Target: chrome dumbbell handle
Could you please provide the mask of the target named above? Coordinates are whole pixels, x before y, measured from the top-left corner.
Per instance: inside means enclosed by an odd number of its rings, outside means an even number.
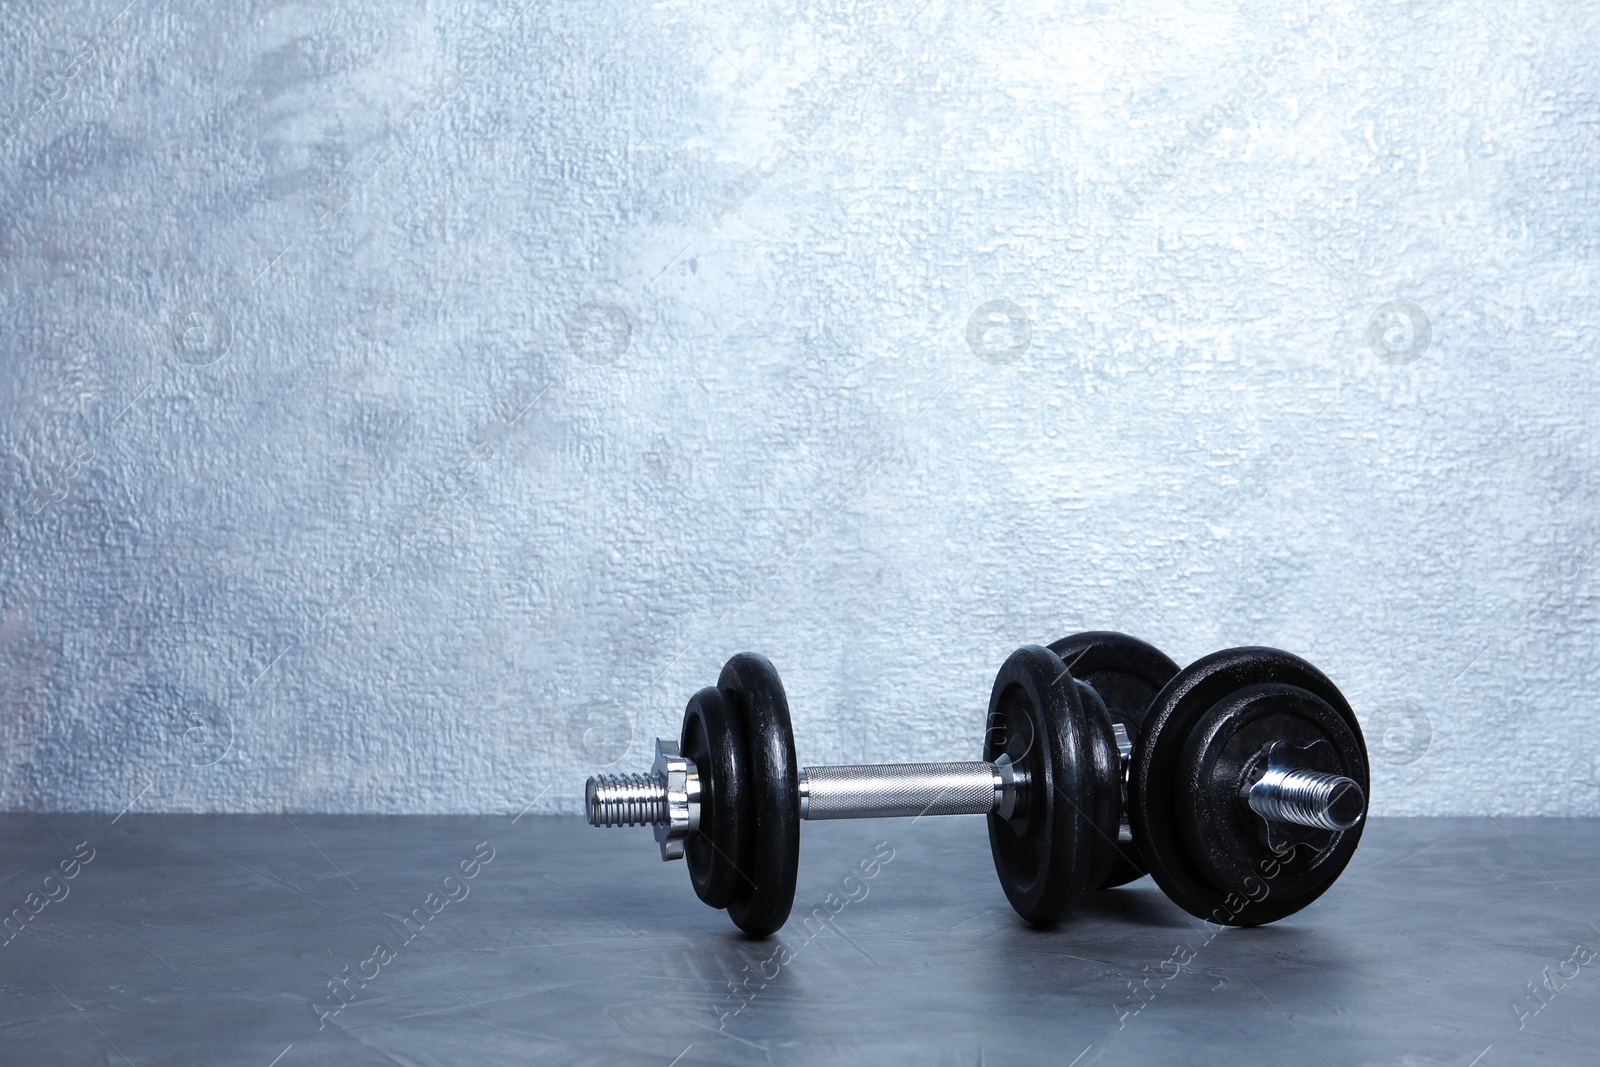
[[[801,818],[812,820],[998,813],[1010,815],[1027,780],[1004,755],[997,761],[818,767],[802,769],[798,775]],[[656,763],[648,774],[596,775],[586,785],[586,815],[594,826],[644,825],[667,831],[657,837],[678,838],[698,824],[699,792],[698,768],[680,754],[675,743],[658,739]],[[682,848],[671,848],[663,841],[664,858],[676,858]]]
[[[799,776],[801,818],[813,820],[1000,813],[1009,815],[1026,780],[1006,756],[996,763],[981,761],[884,765],[828,766],[803,769]]]

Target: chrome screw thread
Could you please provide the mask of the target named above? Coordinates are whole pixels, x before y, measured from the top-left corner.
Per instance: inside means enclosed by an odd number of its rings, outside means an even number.
[[[656,756],[651,771],[641,774],[609,774],[592,776],[586,783],[585,798],[586,814],[591,825],[603,827],[652,826],[664,860],[681,859],[685,853],[685,841],[689,832],[698,829],[700,816],[700,785],[694,761],[684,758],[676,741],[657,739]]]
[[[1326,830],[1341,831],[1351,829],[1361,821],[1365,805],[1364,793],[1357,781],[1343,775],[1273,767],[1248,790],[1248,806],[1265,819]]]
[[[586,786],[586,814],[591,825],[616,827],[641,825],[656,826],[668,822],[666,781],[660,773],[652,772],[631,774],[605,774],[589,777]]]

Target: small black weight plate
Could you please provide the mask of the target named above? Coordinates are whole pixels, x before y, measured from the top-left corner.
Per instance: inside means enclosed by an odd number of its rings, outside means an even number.
[[[1224,726],[1229,712],[1249,711],[1243,727],[1267,709],[1284,729],[1299,712],[1318,703],[1325,708],[1297,729],[1306,737],[1317,723],[1342,722],[1347,736],[1336,746],[1350,763],[1348,773],[1366,790],[1368,786],[1366,751],[1356,718],[1337,688],[1311,664],[1289,653],[1270,648],[1250,647],[1224,650],[1200,659],[1178,673],[1154,699],[1143,731],[1135,743],[1129,782],[1129,814],[1136,841],[1153,877],[1170,898],[1194,916],[1223,925],[1248,926],[1274,922],[1310,904],[1342,872],[1359,840],[1361,825],[1339,834],[1325,856],[1309,860],[1296,856],[1258,859],[1246,848],[1241,860],[1252,868],[1218,862],[1225,841],[1218,827],[1238,828],[1217,816],[1226,803],[1213,788],[1211,797],[1196,794],[1195,774],[1218,775],[1228,736]],[[1283,688],[1275,689],[1277,704],[1257,708],[1245,692],[1256,687],[1288,687],[1301,693],[1290,700]],[[1233,802],[1237,809],[1244,807],[1235,790]],[[1209,851],[1212,858],[1203,865],[1199,857]],[[1202,758],[1206,751],[1216,752],[1216,759]],[[1196,806],[1213,814],[1195,814]],[[1186,761],[1192,779],[1185,780]]]
[[[731,712],[720,690],[710,686],[697,692],[686,705],[679,746],[684,756],[695,763],[700,783],[700,819],[698,831],[689,834],[685,843],[685,856],[694,888],[701,900],[714,908],[726,908],[753,884],[739,865],[747,847],[748,827],[753,819],[746,761],[747,744],[742,716]]]
[[[1026,921],[1039,926],[1055,925],[1089,886],[1102,882],[1116,855],[1116,832],[1120,808],[1115,744],[1108,717],[1087,713],[1082,692],[1057,654],[1038,646],[1026,646],[1011,654],[998,673],[992,691],[983,755],[991,763],[1005,753],[1028,776],[1018,809],[1009,820],[994,812],[987,816],[991,848],[999,879],[1011,905]]]
[[[717,682],[733,714],[742,716],[747,745],[746,765],[752,818],[747,825],[745,856],[738,864],[754,885],[727,906],[729,915],[742,930],[754,937],[765,937],[782,927],[791,911],[798,873],[800,819],[797,764],[786,696],[776,670],[763,655],[741,652],[726,663]]]
[[[1072,676],[1095,690],[1113,721],[1123,725],[1129,739],[1136,742],[1153,698],[1179,671],[1178,665],[1157,648],[1128,634],[1091,630],[1053,642],[1048,648],[1059,656]],[[1130,832],[1124,837],[1119,824],[1118,854],[1104,882],[1090,888],[1107,889],[1123,885],[1149,873]]]

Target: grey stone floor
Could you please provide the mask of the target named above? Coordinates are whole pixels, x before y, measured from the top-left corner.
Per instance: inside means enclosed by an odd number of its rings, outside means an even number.
[[[661,865],[645,830],[593,830],[574,818],[128,816],[0,816],[0,895],[30,917],[0,950],[0,1062],[7,1064],[185,1064],[302,1065],[838,1063],[1025,1064],[1203,1063],[1492,1065],[1600,1062],[1600,820],[1375,819],[1346,877],[1314,907],[1270,928],[1212,933],[1168,903],[1148,879],[1094,900],[1057,931],[1033,932],[1015,920],[994,880],[981,818],[806,825],[796,917],[774,941],[750,942],[694,898],[681,864]],[[801,923],[814,909],[832,921]]]

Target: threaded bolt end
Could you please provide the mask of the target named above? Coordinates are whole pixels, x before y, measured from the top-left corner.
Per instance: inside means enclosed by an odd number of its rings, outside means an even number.
[[[607,774],[590,777],[586,785],[586,813],[591,826],[666,825],[669,821],[667,788],[664,778],[657,773],[639,774]]]
[[[1251,787],[1248,794],[1248,803],[1252,810],[1269,820],[1334,831],[1350,830],[1361,821],[1365,805],[1365,796],[1359,784],[1348,776],[1306,771],[1272,769]]]

